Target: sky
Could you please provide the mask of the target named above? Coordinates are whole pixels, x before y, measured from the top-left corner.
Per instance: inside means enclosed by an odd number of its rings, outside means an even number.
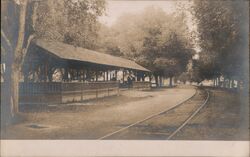
[[[108,0],[107,3],[106,11],[106,15],[102,16],[100,19],[101,22],[109,26],[110,26],[115,23],[116,19],[118,19],[122,14],[127,13],[138,13],[143,11],[144,9],[145,8],[149,6],[154,6],[161,7],[165,12],[170,13],[175,11],[176,9],[176,5],[175,5],[177,1],[165,0],[167,1],[148,1],[150,0],[145,1],[141,1],[135,0],[137,1],[127,0]]]

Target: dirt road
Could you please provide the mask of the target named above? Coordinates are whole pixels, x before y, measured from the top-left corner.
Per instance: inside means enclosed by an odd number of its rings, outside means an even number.
[[[23,123],[17,124],[10,127],[3,131],[2,138],[13,139],[97,139],[109,133],[149,116],[153,114],[172,107],[193,95],[195,91],[194,87],[190,87],[184,88],[163,89],[150,91],[135,91],[131,90],[122,92],[121,96],[118,97],[108,98],[87,103],[81,103],[71,104],[64,108],[58,107],[58,109],[45,111],[39,112],[33,112],[23,113],[23,115],[26,119]]]

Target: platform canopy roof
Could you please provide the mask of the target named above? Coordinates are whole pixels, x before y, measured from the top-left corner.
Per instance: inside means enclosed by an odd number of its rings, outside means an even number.
[[[87,49],[67,44],[61,42],[53,41],[49,41],[41,39],[37,39],[35,42],[36,45],[41,48],[44,49],[50,53],[62,59],[79,61],[96,64],[111,66],[121,68],[136,70],[147,72],[151,71],[143,67],[135,62],[134,61],[119,57],[113,56],[108,54],[102,53]]]

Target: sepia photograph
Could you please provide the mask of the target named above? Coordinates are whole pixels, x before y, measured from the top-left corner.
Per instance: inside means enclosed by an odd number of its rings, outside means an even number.
[[[41,143],[46,142],[46,149],[55,141],[51,147],[58,147],[61,153],[65,151],[60,144],[64,143],[69,147],[74,147],[79,142],[78,146],[80,150],[88,147],[91,153],[83,156],[101,156],[93,153],[95,145],[91,142],[105,145],[105,150],[110,150],[109,142],[115,142],[114,146],[135,148],[136,154],[126,153],[125,148],[110,149],[117,153],[104,154],[104,156],[161,156],[152,150],[162,146],[163,156],[174,156],[173,151],[179,156],[199,156],[187,149],[182,152],[175,146],[170,151],[164,148],[172,148],[169,144],[176,144],[189,147],[194,144],[193,149],[199,150],[197,142],[201,142],[201,146],[210,140],[216,143],[205,147],[212,153],[214,148],[218,148],[216,156],[222,155],[227,156],[249,156],[250,125],[249,117],[249,0],[243,0],[1,0],[1,156],[31,156],[32,150],[38,150]],[[141,147],[137,145],[133,146],[133,142],[139,142]],[[71,156],[70,151],[62,156]],[[214,154],[206,154],[203,156],[214,156]],[[68,141],[77,142],[70,145]],[[28,150],[28,154],[23,153]]]

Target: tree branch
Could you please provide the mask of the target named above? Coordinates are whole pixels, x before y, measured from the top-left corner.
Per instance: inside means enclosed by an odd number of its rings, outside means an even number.
[[[13,48],[11,43],[9,39],[7,37],[2,29],[1,30],[1,35],[11,50]]]
[[[20,10],[19,25],[18,37],[17,44],[15,51],[15,53],[16,53],[20,52],[23,46],[24,38],[25,28],[26,18],[25,20],[26,16],[26,12],[28,0],[23,0],[21,4],[20,5]]]
[[[27,41],[27,44],[25,48],[24,47],[22,54],[23,52],[22,56],[23,56],[21,63],[22,66],[24,62],[24,56],[26,56],[28,50],[31,42],[35,37],[35,35],[33,34],[31,35],[30,35]]]

